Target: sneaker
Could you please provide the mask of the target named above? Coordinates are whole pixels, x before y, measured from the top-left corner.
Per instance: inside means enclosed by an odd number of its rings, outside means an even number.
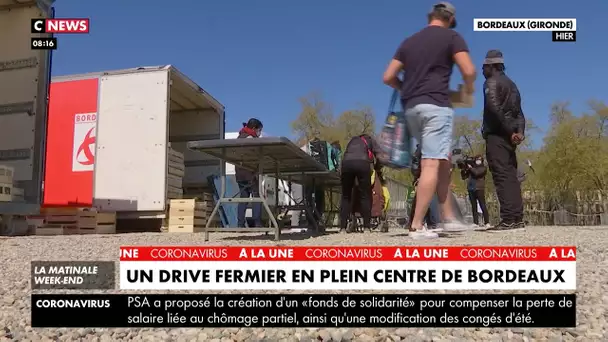
[[[456,221],[450,221],[443,224],[443,230],[447,232],[461,232],[466,231],[471,229],[472,228],[468,225],[464,223]]]
[[[516,223],[512,223],[502,222],[497,225],[493,227],[487,229],[486,231],[491,233],[498,232],[507,232],[520,231],[525,229],[524,225],[522,222]]]
[[[439,235],[435,232],[429,230],[425,228],[423,228],[418,230],[412,231],[409,232],[409,236],[413,239],[415,240],[430,239],[434,239],[439,237]]]
[[[436,225],[432,225],[427,228],[428,231],[439,233],[437,232],[443,232],[444,230],[440,226]]]
[[[475,231],[486,231],[491,228],[492,228],[492,227],[489,223],[484,225],[482,224],[480,224],[477,228],[476,226]]]
[[[523,221],[521,221],[514,224],[514,229],[520,230],[524,230],[526,226],[526,223]]]

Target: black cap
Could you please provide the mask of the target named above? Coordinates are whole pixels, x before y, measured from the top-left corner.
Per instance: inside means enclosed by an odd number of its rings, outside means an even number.
[[[489,50],[487,53],[483,63],[484,65],[499,64],[504,64],[504,60],[502,52],[499,50]]]
[[[453,20],[450,26],[453,30],[457,25],[456,18],[455,19],[456,11],[455,6],[448,2],[439,2],[433,6],[432,10],[435,10],[440,9],[446,12],[451,14],[453,16]]]

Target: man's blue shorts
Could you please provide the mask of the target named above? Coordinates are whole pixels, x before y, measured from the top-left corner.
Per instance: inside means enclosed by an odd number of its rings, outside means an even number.
[[[405,115],[409,132],[417,141],[421,145],[422,159],[437,159],[448,160],[451,152],[453,130],[454,110],[448,107],[441,107],[430,104],[419,104],[405,111]]]

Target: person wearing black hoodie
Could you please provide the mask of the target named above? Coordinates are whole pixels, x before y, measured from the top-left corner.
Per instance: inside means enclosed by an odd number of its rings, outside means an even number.
[[[372,137],[366,134],[352,138],[347,145],[343,155],[341,167],[341,175],[342,195],[340,213],[340,227],[341,231],[346,231],[348,221],[353,209],[352,202],[353,190],[357,183],[360,190],[360,213],[363,219],[363,228],[370,231],[371,225],[372,195],[372,186],[371,182],[372,170],[376,170],[376,173],[381,176],[381,166],[376,160],[376,143]]]
[[[477,212],[478,204],[482,212],[484,223],[486,228],[490,228],[489,216],[485,199],[485,178],[488,170],[484,164],[484,158],[480,155],[474,156],[474,165],[466,164],[465,169],[461,169],[461,178],[467,181],[467,188],[472,209],[473,221],[475,225],[480,225],[478,211]]]
[[[240,198],[260,197],[259,190],[259,175],[252,171],[235,166],[236,180],[239,188]],[[256,138],[260,137],[263,127],[261,121],[252,117],[247,123],[243,123],[243,127],[239,132],[238,139]],[[262,227],[262,203],[252,203],[252,217],[256,227]],[[238,203],[238,227],[246,227],[246,217],[247,203]]]

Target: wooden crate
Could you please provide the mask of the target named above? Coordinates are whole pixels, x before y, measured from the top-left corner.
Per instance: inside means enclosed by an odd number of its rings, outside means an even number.
[[[183,169],[180,169],[173,166],[172,167],[170,162],[170,165],[168,169],[168,174],[171,175],[177,176],[179,177],[183,177],[184,175],[185,174]]]
[[[197,199],[201,201],[205,201],[212,202],[214,201],[214,197],[212,193],[211,192],[201,191],[197,191],[199,190],[191,187],[184,187],[183,193],[183,197],[189,199]]]
[[[213,209],[212,202],[210,201],[202,201],[198,199],[177,199],[169,201],[169,216],[191,216],[204,215],[200,217],[207,217],[207,213]]]
[[[94,223],[95,224],[87,226],[79,226],[79,230],[81,234],[116,234],[116,213],[104,212],[95,212]]]
[[[62,224],[54,224],[46,223],[41,226],[35,227],[35,235],[69,235],[78,234],[79,230],[76,225]]]
[[[213,208],[211,202],[207,201],[198,201],[195,199],[176,199],[169,202],[169,214],[166,224],[168,232],[188,232],[190,233],[202,231]]]
[[[179,177],[183,177],[184,175],[185,165],[183,160],[178,162],[170,160],[168,160],[168,173],[169,175],[173,175]]]
[[[167,232],[172,233],[200,233],[204,231],[205,226],[204,224],[202,225],[169,225],[168,228]]]
[[[9,166],[4,165],[0,165],[0,183],[9,184],[12,186],[13,182],[14,172],[14,168]]]
[[[6,183],[0,182],[0,202],[12,202],[13,198],[12,193],[13,188],[13,184],[11,183]]]
[[[169,147],[168,150],[168,160],[171,161],[179,163],[183,163],[185,159],[184,158],[184,154],[173,149]]]
[[[65,225],[78,227],[79,220],[78,209],[66,208],[66,209],[46,211],[45,214],[45,224],[60,225]]]
[[[51,208],[41,210],[45,218],[43,228],[53,228],[56,235],[61,232],[64,227],[63,234],[66,234],[65,229],[68,229],[70,233],[79,234],[114,234],[116,231],[116,213],[100,213],[94,208]],[[51,233],[51,230],[46,231]],[[44,235],[51,235],[50,233]]]
[[[183,198],[183,190],[180,188],[169,186],[168,189],[167,193],[167,197],[170,199],[179,199]]]
[[[169,174],[167,178],[167,182],[169,187],[173,187],[181,189],[183,188],[183,178],[170,174]]]

